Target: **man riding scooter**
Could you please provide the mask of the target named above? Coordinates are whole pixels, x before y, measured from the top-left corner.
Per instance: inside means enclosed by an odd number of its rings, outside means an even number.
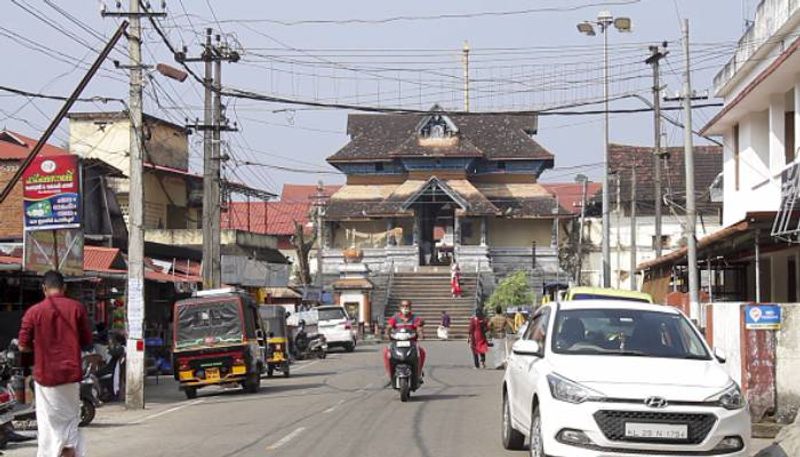
[[[406,331],[411,332],[414,345],[418,350],[418,357],[417,378],[422,384],[424,363],[426,359],[426,351],[422,347],[417,345],[415,341],[424,339],[422,331],[424,325],[424,321],[412,313],[412,304],[410,300],[403,300],[400,305],[400,311],[392,317],[388,319],[386,329],[388,338],[392,341],[394,332],[401,331]],[[390,379],[394,382],[394,368],[390,348],[386,347],[383,353],[385,367]]]

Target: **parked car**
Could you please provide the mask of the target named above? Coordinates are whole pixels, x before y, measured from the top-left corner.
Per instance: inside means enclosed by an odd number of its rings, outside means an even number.
[[[695,326],[680,312],[673,308],[621,300],[586,300],[547,304],[538,309],[522,338],[513,345],[503,382],[502,439],[506,449],[522,449],[527,436],[530,442],[530,456],[587,457],[693,455],[748,456],[751,421],[746,402],[740,388],[723,369],[724,357],[721,352],[711,350]]]
[[[356,346],[356,332],[353,327],[351,320],[344,307],[332,305],[333,306],[320,306],[316,308],[318,315],[318,332],[325,337],[328,347],[342,347],[348,352],[353,352]]]

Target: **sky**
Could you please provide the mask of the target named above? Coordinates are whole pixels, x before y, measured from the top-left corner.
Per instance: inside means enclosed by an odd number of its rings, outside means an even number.
[[[682,87],[683,58],[680,26],[682,17],[690,20],[693,89],[713,95],[712,78],[729,58],[758,2],[751,0],[461,0],[384,2],[371,0],[269,2],[246,0],[165,0],[167,16],[157,21],[173,46],[186,46],[190,56],[198,54],[207,26],[242,57],[240,62],[223,65],[223,87],[296,100],[386,108],[427,109],[435,104],[454,109],[463,109],[463,47],[469,43],[471,111],[542,110],[564,111],[568,105],[596,102],[602,98],[602,35],[591,37],[578,33],[576,23],[596,18],[601,9],[633,19],[632,33],[609,32],[611,96],[638,94],[651,100],[651,68],[644,64],[649,45],[667,41],[670,52],[661,69],[666,94],[675,95]],[[227,178],[278,193],[283,183],[341,183],[344,177],[324,161],[346,143],[347,110],[315,108],[242,99],[226,99],[226,115],[240,130],[224,134]],[[8,0],[0,17],[0,42],[5,56],[0,85],[46,94],[69,95],[120,20],[101,17],[98,1]],[[601,177],[603,141],[602,116],[541,115],[536,140],[555,155],[555,168],[544,173],[543,181],[572,181],[579,172],[597,180]],[[181,124],[202,116],[202,87],[191,79],[179,84],[149,69],[145,78],[145,112]],[[0,126],[37,139],[60,107],[60,102],[0,93]],[[611,140],[617,143],[653,145],[652,113],[611,115]],[[83,95],[128,98],[127,74],[108,60]],[[161,62],[177,66],[159,34],[144,20],[144,60],[149,66]],[[202,137],[190,136],[190,165],[197,172],[202,161]],[[120,104],[85,102],[73,106],[73,111],[119,110]],[[663,135],[668,145],[682,145],[683,131],[667,124]],[[695,109],[694,126],[699,129],[719,108]],[[611,109],[644,108],[641,101],[631,98],[612,101]],[[69,128],[64,120],[51,141],[55,145],[67,145]],[[127,43],[120,44],[110,59],[128,62]],[[568,109],[601,109],[602,104]],[[105,1],[108,10],[116,10],[114,1]],[[201,65],[189,64],[200,75]],[[680,111],[669,115],[682,120]]]

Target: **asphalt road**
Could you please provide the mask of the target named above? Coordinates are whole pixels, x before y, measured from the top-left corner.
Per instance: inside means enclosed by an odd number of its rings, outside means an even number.
[[[260,394],[245,394],[239,389],[202,389],[198,398],[190,401],[184,399],[171,378],[147,379],[147,410],[127,411],[117,405],[108,405],[99,410],[95,423],[83,429],[88,448],[87,456],[208,457],[253,456],[312,457],[446,457],[525,456],[526,452],[505,452],[500,443],[500,415],[499,392],[502,370],[472,370],[471,356],[465,342],[431,342],[423,343],[429,352],[426,382],[409,403],[401,403],[397,392],[388,387],[380,356],[380,346],[360,347],[353,353],[332,352],[326,360],[305,361],[294,365],[291,378],[263,379]],[[35,455],[35,443],[15,445],[3,452],[8,456],[30,457]],[[769,442],[759,442],[757,448],[766,446]]]
[[[327,359],[300,363],[294,366],[291,378],[263,378],[261,393],[245,395],[240,389],[201,391],[197,400],[185,401],[171,379],[150,380],[148,387],[149,405],[146,411],[125,411],[114,405],[99,410],[95,424],[84,429],[90,456],[125,456],[129,455],[179,457],[211,456],[218,457],[238,456],[417,457],[523,456],[524,452],[508,453],[501,448],[499,430],[500,407],[498,392],[502,371],[472,369],[470,353],[464,341],[456,342],[424,342],[429,353],[425,384],[412,397],[410,403],[401,403],[397,392],[387,387],[378,346],[360,347],[353,353],[332,352]],[[6,450],[6,456],[34,456],[35,444]]]

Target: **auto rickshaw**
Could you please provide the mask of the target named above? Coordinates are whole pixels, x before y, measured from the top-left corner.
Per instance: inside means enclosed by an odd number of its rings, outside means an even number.
[[[275,371],[281,371],[284,377],[290,377],[290,341],[286,318],[286,310],[283,306],[275,305],[260,305],[260,314],[265,326],[267,336],[268,348],[268,355],[266,368],[268,377],[272,377]]]
[[[566,283],[554,282],[543,284],[542,289],[541,304],[546,304],[552,302],[559,301],[569,287],[569,284]]]
[[[195,398],[198,389],[206,386],[239,383],[247,392],[254,393],[259,390],[261,377],[266,361],[266,334],[257,306],[250,296],[244,292],[231,288],[208,290],[195,293],[192,298],[177,301],[174,306],[173,363],[175,379],[179,381],[181,389],[189,399]]]

